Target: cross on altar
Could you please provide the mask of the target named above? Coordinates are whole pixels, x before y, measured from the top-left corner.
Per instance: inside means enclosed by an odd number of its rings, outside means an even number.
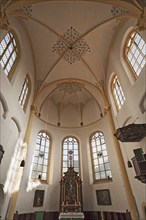
[[[69,159],[69,166],[72,167],[73,167],[73,151],[71,150],[68,151]]]

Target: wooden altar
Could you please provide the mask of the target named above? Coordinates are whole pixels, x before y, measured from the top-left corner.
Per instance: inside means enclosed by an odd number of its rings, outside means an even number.
[[[68,170],[62,178],[60,184],[60,211],[63,212],[82,212],[82,183],[80,177],[79,177],[77,172],[75,172],[73,167],[69,167]]]
[[[65,172],[60,182],[60,213],[59,219],[84,219],[84,216],[82,212],[83,211],[82,194],[82,182],[79,176],[78,172],[75,172],[73,167],[72,166],[72,158],[70,155],[70,165],[68,168],[67,172]]]

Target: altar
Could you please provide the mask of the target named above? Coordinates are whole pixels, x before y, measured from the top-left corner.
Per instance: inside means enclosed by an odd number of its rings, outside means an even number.
[[[75,219],[76,220],[80,220],[84,219],[84,214],[82,213],[60,213],[59,218],[61,220],[71,220]]]
[[[65,172],[63,177],[61,178],[60,185],[60,212],[59,219],[62,220],[70,220],[74,219],[76,220],[80,220],[84,219],[83,209],[82,194],[82,182],[79,176],[78,172],[74,171],[72,155],[72,151],[69,151],[69,159],[70,165],[68,168],[67,172]]]

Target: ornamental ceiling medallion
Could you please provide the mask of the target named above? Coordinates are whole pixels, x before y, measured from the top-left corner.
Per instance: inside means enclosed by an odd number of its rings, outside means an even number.
[[[62,83],[57,85],[60,91],[63,91],[69,93],[67,94],[71,94],[77,92],[81,92],[83,87],[84,87],[84,84],[77,83],[65,82],[67,83]]]
[[[56,44],[53,45],[52,50],[53,48],[52,52],[56,52],[56,53],[64,58],[68,63],[72,64],[76,61],[79,61],[81,58],[87,51],[90,52],[90,48],[89,46],[83,38],[82,40],[82,37],[78,31],[76,31],[76,29],[71,26],[61,37],[57,40]]]

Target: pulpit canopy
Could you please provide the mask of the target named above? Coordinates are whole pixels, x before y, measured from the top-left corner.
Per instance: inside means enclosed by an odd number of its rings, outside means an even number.
[[[130,124],[127,126],[125,126],[121,128],[118,128],[115,134],[114,135],[116,138],[122,142],[138,142],[142,140],[146,135],[146,124],[136,124],[132,123],[134,124]]]

